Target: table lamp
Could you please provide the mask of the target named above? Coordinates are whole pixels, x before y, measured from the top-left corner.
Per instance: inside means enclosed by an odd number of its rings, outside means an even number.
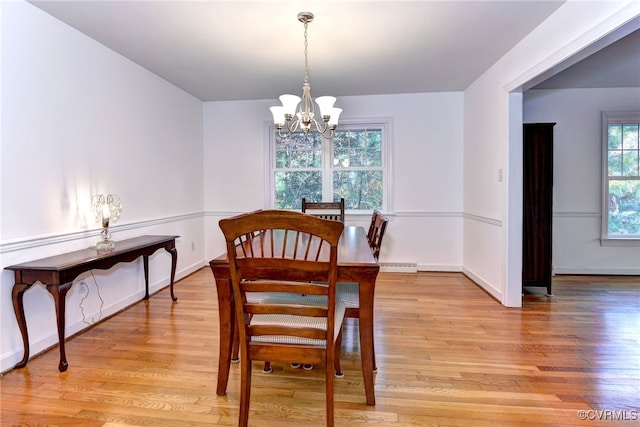
[[[102,226],[101,240],[97,242],[96,247],[98,254],[104,254],[112,252],[115,248],[115,242],[111,238],[109,231],[109,226],[111,222],[115,222],[119,218],[122,208],[119,196],[112,194],[105,195],[103,194],[93,195],[91,200],[92,204],[92,208],[96,217],[96,220],[100,222]]]

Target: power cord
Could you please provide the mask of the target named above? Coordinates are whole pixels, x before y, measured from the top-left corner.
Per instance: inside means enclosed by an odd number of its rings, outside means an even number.
[[[100,301],[99,316],[97,320],[93,317],[91,318],[91,322],[87,321],[84,311],[83,305],[84,301],[88,298],[90,292],[89,287],[85,284],[87,292],[80,302],[80,308],[82,315],[83,319],[83,323],[90,326],[96,323],[102,319],[103,314],[102,310],[103,308],[104,302],[101,296],[98,284],[95,276],[91,270],[90,272],[92,277],[94,281],[96,288],[98,297]]]

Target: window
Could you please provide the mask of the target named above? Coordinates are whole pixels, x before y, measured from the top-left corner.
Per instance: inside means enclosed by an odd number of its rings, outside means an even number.
[[[604,166],[603,171],[604,184],[602,235],[603,239],[640,239],[640,112],[602,112]]]
[[[310,201],[336,201],[345,198],[345,209],[352,211],[380,209],[384,210],[386,206],[388,171],[388,150],[387,123],[376,124],[351,124],[341,125],[330,140],[311,132],[307,135],[301,132],[280,136],[275,129],[271,129],[269,180],[270,184],[271,206],[277,209],[300,209],[302,197]]]

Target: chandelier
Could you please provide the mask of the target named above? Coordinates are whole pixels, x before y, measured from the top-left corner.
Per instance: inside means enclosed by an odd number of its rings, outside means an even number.
[[[302,99],[296,95],[286,94],[279,96],[279,98],[283,105],[270,107],[278,133],[282,136],[281,131],[284,127],[290,133],[300,130],[307,134],[313,128],[326,138],[330,138],[337,127],[339,116],[343,109],[332,107],[337,99],[332,96],[322,96],[315,99],[315,102],[319,105],[322,124],[315,117],[315,113],[314,104],[311,97],[311,88],[308,77],[308,53],[307,32],[308,24],[313,21],[314,15],[310,12],[300,12],[297,19],[304,24],[304,48],[305,64]]]

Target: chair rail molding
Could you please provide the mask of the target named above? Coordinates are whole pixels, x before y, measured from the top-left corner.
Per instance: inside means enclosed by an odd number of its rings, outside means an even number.
[[[101,232],[102,228],[91,228],[93,229],[61,233],[51,233],[51,234],[14,239],[0,242],[0,254],[63,243],[99,236]],[[204,217],[202,212],[196,212],[194,213],[184,214],[129,223],[110,227],[111,232],[118,232],[139,229],[148,227]]]

